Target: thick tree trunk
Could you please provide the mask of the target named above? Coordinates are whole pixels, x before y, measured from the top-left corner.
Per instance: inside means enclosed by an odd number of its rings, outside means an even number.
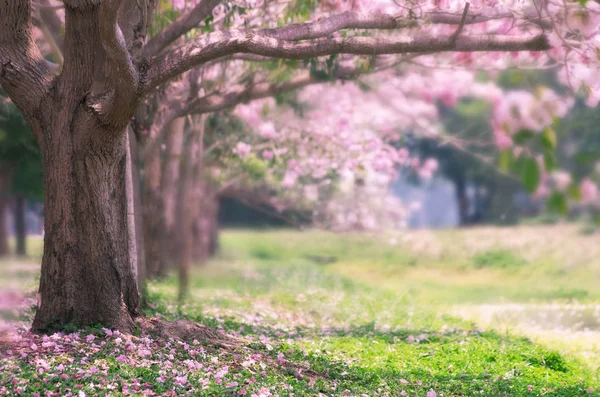
[[[7,219],[8,189],[11,178],[10,168],[6,165],[0,164],[0,256],[8,255],[9,251],[8,240]]]
[[[23,257],[27,255],[26,244],[27,233],[26,226],[26,201],[24,197],[18,194],[15,198],[14,223],[15,227],[16,246],[15,251],[16,255]]]
[[[56,127],[50,131],[44,131],[42,145],[45,186],[45,227],[44,250],[39,291],[41,303],[36,313],[32,329],[39,332],[48,332],[68,324],[83,325],[98,324],[123,329],[130,329],[139,309],[139,296],[134,274],[130,265],[125,176],[126,172],[126,137],[122,131],[108,131],[100,126],[86,110],[79,108],[72,114],[60,111],[54,116],[57,120],[46,124]]]

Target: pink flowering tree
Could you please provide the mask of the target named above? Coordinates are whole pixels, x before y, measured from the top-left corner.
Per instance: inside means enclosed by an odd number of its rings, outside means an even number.
[[[557,62],[572,90],[586,90],[590,106],[597,102],[597,47],[598,7],[597,3],[529,2],[475,3],[468,5],[452,1],[397,4],[393,1],[321,2],[249,2],[235,7],[210,0],[171,4],[179,16],[162,29],[152,30],[148,40],[149,17],[157,10],[157,1],[127,2],[116,0],[65,0],[59,14],[65,18],[64,40],[56,40],[53,17],[44,17],[34,2],[1,0],[0,7],[3,23],[0,29],[0,85],[25,116],[43,152],[46,210],[45,225],[46,233],[39,294],[41,300],[32,329],[45,332],[69,323],[84,324],[99,323],[128,330],[139,313],[139,297],[135,272],[135,232],[128,215],[127,136],[132,119],[144,99],[196,68],[231,57],[246,56],[302,60],[341,54],[357,55],[356,62],[367,57],[391,54],[441,66],[461,65],[470,62],[472,67],[485,59],[503,67],[515,62],[533,67]],[[54,63],[46,60],[36,42],[35,24],[43,27]],[[480,52],[476,60],[465,53]]]

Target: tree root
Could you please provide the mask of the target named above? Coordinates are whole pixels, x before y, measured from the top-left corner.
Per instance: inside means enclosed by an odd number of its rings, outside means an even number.
[[[165,321],[159,320],[155,318],[150,319],[142,317],[139,321],[142,328],[151,335],[166,339],[173,339],[185,341],[189,341],[196,340],[208,343],[230,351],[242,346],[245,342],[219,331],[201,324],[189,320]]]

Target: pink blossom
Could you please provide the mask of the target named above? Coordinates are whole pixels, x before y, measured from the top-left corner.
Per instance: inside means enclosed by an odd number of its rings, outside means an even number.
[[[585,178],[580,185],[581,194],[583,203],[588,203],[592,201],[597,197],[598,193],[598,189],[597,185],[588,178]]]
[[[243,159],[247,157],[250,154],[251,150],[251,145],[247,144],[243,142],[238,142],[236,146],[233,150],[233,152]]]
[[[427,393],[426,397],[437,397],[437,396],[436,392],[432,389],[430,389]]]
[[[185,376],[177,376],[175,379],[175,384],[181,385],[185,385],[186,384],[188,380],[187,375]]]
[[[274,152],[270,150],[265,150],[262,152],[262,156],[264,159],[269,161],[273,159],[274,155]]]
[[[90,343],[94,341],[95,337],[93,334],[90,334],[85,337],[87,338],[85,338],[88,343]]]
[[[502,131],[495,131],[494,133],[494,137],[495,143],[498,148],[502,150],[503,149],[509,148],[513,146],[513,141],[507,134]]]

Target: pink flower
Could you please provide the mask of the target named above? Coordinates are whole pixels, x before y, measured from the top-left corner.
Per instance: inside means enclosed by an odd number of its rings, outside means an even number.
[[[269,161],[273,159],[274,155],[274,152],[270,150],[265,150],[262,152],[262,156],[264,159]]]
[[[232,388],[238,386],[238,382],[230,382],[225,385],[226,388]]]
[[[116,360],[119,362],[128,362],[129,360],[125,355],[121,355],[116,358]]]
[[[597,185],[588,178],[585,178],[580,185],[581,194],[583,203],[588,203],[592,201],[597,197],[598,193],[598,189]]]
[[[284,364],[286,361],[284,357],[283,353],[279,352],[278,355],[278,360],[279,364]]]
[[[432,389],[430,389],[427,393],[426,397],[437,397],[437,396],[436,392]]]
[[[295,172],[289,171],[287,171],[284,177],[282,182],[282,186],[285,188],[290,188],[296,184],[296,181],[298,176]]]
[[[271,122],[266,122],[259,127],[259,132],[261,136],[262,137],[266,139],[272,139],[276,137],[277,136],[277,132],[273,123]]]
[[[527,389],[528,389],[529,393],[530,392],[534,389],[534,386],[533,385],[529,385]]]
[[[502,150],[503,149],[509,148],[513,146],[513,142],[511,138],[502,131],[498,131],[494,132],[494,137],[495,143],[498,148]]]
[[[179,376],[175,378],[175,383],[179,385],[185,385],[187,382],[188,381],[187,376]]]
[[[89,343],[93,342],[95,338],[96,337],[92,334],[90,334],[86,336],[86,341]]]
[[[37,346],[35,343],[32,343],[30,346],[31,350],[36,351],[38,347]]]
[[[247,144],[243,142],[238,142],[235,148],[233,149],[233,153],[237,154],[240,158],[244,159],[245,158],[250,154],[251,150],[251,145]]]

